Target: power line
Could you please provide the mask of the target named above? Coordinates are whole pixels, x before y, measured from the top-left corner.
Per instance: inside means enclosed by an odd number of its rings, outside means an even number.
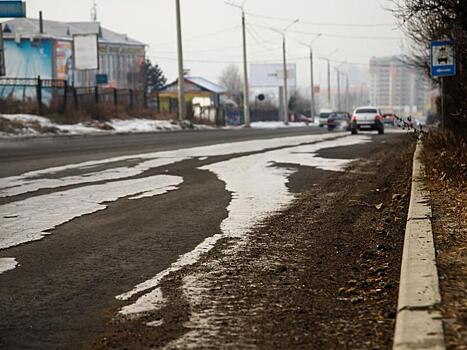
[[[349,27],[394,27],[394,24],[390,23],[375,23],[371,24],[367,23],[367,24],[344,23],[330,23],[318,22],[302,21],[301,19],[300,23],[303,24],[313,25],[320,26],[326,26]],[[247,12],[246,13],[251,16],[255,17],[273,20],[290,22],[291,18],[278,17],[261,15],[253,13]]]
[[[232,31],[241,27],[240,25],[235,25],[237,26],[230,27],[225,29],[207,33],[195,36],[189,36],[184,39],[186,40],[195,40],[213,36],[215,36],[226,33]],[[159,43],[155,43],[152,45],[159,46],[168,45],[174,43],[173,39],[172,41],[170,41]]]
[[[358,39],[383,40],[399,40],[402,38],[398,37],[391,37],[363,36],[359,36],[340,34],[330,34],[319,32],[308,32],[293,30],[288,31],[291,33],[309,35],[317,35],[321,33],[321,35],[325,37],[329,37],[351,39]],[[250,23],[251,26],[259,27],[260,28],[267,29],[272,31],[274,29],[273,28],[265,25],[257,24],[252,24]]]

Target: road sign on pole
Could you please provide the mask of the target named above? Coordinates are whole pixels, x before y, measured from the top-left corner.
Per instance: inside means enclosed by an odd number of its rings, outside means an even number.
[[[452,76],[456,75],[456,71],[455,52],[453,45],[450,41],[431,41],[431,71],[433,77],[439,77]]]
[[[22,18],[26,17],[26,3],[20,0],[14,1],[10,1],[0,0],[0,18]]]

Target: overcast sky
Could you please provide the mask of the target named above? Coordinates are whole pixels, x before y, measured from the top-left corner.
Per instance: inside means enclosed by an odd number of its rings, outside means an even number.
[[[403,51],[403,34],[398,29],[392,14],[385,9],[390,6],[389,0],[247,0],[246,7],[249,32],[248,37],[249,60],[253,62],[282,62],[281,36],[266,27],[283,28],[297,17],[301,21],[293,26],[287,36],[287,44],[289,61],[298,63],[298,81],[301,86],[309,86],[309,50],[299,43],[311,41],[318,33],[324,33],[313,45],[316,56],[323,57],[338,49],[331,59],[338,61],[346,61],[358,64],[361,68],[367,68],[370,57],[398,54]],[[241,20],[239,10],[226,5],[223,0],[181,0],[185,66],[191,70],[191,74],[217,81],[221,70],[231,62],[241,62]],[[169,80],[175,79],[177,70],[176,52],[175,0],[98,0],[98,21],[109,29],[122,33],[148,44],[148,56],[159,64]],[[27,0],[28,17],[38,17],[38,11],[42,10],[46,19],[62,21],[89,21],[93,0]],[[325,85],[325,61],[317,59],[315,63],[316,84]]]

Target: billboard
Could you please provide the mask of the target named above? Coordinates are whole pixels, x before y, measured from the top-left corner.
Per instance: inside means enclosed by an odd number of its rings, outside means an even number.
[[[275,64],[250,64],[250,85],[254,87],[280,87],[284,85],[284,75],[283,64],[279,63]],[[287,85],[290,87],[295,87],[297,82],[296,75],[296,64],[287,64]]]
[[[73,36],[74,70],[99,70],[98,36],[95,34],[77,34]]]
[[[55,55],[56,59],[55,64],[55,75],[56,79],[63,80],[67,80],[69,85],[73,85],[73,46],[71,41],[56,41],[55,46]]]

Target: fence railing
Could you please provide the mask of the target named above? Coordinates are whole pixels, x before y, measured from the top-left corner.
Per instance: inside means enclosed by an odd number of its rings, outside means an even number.
[[[144,91],[128,89],[120,89],[96,86],[86,87],[75,87],[71,85],[65,80],[34,78],[16,78],[0,77],[0,99],[8,99],[16,101],[31,102],[36,104],[36,110],[37,114],[42,115],[45,107],[49,111],[60,113],[65,113],[70,110],[92,112],[98,112],[100,105],[111,105],[128,110],[138,110],[147,108],[147,96]]]

